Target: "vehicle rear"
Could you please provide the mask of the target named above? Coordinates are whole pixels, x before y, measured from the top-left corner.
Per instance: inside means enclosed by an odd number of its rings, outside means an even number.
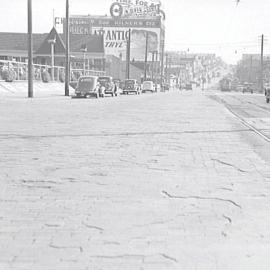
[[[140,93],[140,89],[138,84],[136,80],[135,80],[130,79],[125,81],[125,86],[123,92],[123,94],[129,94],[131,93],[138,94]]]
[[[153,82],[151,81],[144,81],[142,87],[142,93],[150,92],[154,93],[152,92],[155,92],[155,87]]]
[[[78,81],[77,86],[75,90],[75,96],[78,97],[89,97],[91,96],[98,97],[98,88],[97,77],[95,76],[83,76],[85,77],[80,77]]]
[[[114,84],[112,78],[107,76],[103,76],[98,78],[98,81],[100,85],[100,94],[101,96],[108,95],[114,96]]]

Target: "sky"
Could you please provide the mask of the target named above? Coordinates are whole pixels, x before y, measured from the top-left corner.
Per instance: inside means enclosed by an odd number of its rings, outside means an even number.
[[[260,35],[265,34],[265,53],[270,53],[270,44],[267,40],[270,36],[270,0],[240,0],[240,4],[236,5],[236,0],[162,0],[162,8],[166,14],[166,50],[173,50],[194,53],[215,53],[220,56],[228,63],[236,63],[241,57],[243,53],[260,53]],[[8,0],[1,6],[0,27],[0,32],[27,32],[27,0]],[[33,4],[33,31],[37,33],[46,33],[50,31],[53,23],[53,9],[56,17],[61,17],[65,15],[65,0],[32,0]],[[75,15],[103,15],[108,14],[112,0],[100,0],[96,1],[86,0],[70,0],[70,14]]]

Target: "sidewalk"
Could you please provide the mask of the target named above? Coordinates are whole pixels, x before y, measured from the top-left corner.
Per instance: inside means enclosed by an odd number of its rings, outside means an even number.
[[[167,92],[155,95],[127,96],[116,99],[82,100],[60,99],[0,100],[0,168],[0,269],[9,270],[168,270],[243,270],[268,270],[270,265],[270,235],[269,231],[270,217],[269,191],[270,164],[257,155],[245,138],[248,131],[221,105],[206,97],[204,92]]]

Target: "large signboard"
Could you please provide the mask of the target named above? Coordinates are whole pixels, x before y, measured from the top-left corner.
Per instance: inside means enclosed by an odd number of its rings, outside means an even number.
[[[150,55],[154,51],[159,53],[160,49],[161,22],[160,18],[152,19],[116,19],[100,17],[100,18],[92,17],[70,17],[70,34],[89,34],[104,35],[104,43],[105,53],[108,55],[112,55],[125,58],[127,42],[129,35],[129,29],[131,29],[131,60],[141,61],[144,60],[145,55],[146,37],[146,33],[148,33],[148,50]]]
[[[141,28],[131,28],[131,60],[135,60],[140,61],[144,60],[145,55],[146,41],[146,37],[148,33],[148,50],[150,55],[153,52],[159,52],[160,29],[156,28],[149,29]],[[104,45],[106,54],[115,56],[125,58],[126,49],[127,45],[127,41],[129,37],[129,29],[109,27],[105,27],[103,28],[92,28],[93,34],[100,34],[104,35]]]
[[[159,0],[114,0],[111,7],[110,12],[112,17],[124,17],[128,18],[135,17],[155,17],[159,15],[160,14],[160,10],[161,4]]]

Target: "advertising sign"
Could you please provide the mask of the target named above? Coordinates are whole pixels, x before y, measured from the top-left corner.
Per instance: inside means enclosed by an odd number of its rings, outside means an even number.
[[[114,0],[110,10],[111,16],[115,18],[124,17],[154,17],[159,16],[161,3],[157,0]]]
[[[108,55],[112,55],[125,58],[127,42],[129,34],[129,29],[131,29],[131,60],[143,61],[145,56],[146,34],[148,31],[148,48],[149,54],[155,51],[160,52],[161,18],[155,18],[144,19],[140,18],[134,19],[129,19],[125,18],[117,19],[102,17],[80,17],[70,17],[70,34],[89,34],[104,35],[104,43],[105,53]]]
[[[159,52],[160,42],[160,29],[156,28],[149,29],[141,28],[131,28],[131,60],[133,59],[138,61],[143,61],[145,56],[146,36],[148,32],[148,48],[149,54],[155,51]],[[103,28],[92,28],[93,34],[100,34],[104,35],[104,41],[105,53],[109,55],[113,55],[119,57],[125,57],[127,42],[129,35],[129,28],[119,28],[105,27]]]

